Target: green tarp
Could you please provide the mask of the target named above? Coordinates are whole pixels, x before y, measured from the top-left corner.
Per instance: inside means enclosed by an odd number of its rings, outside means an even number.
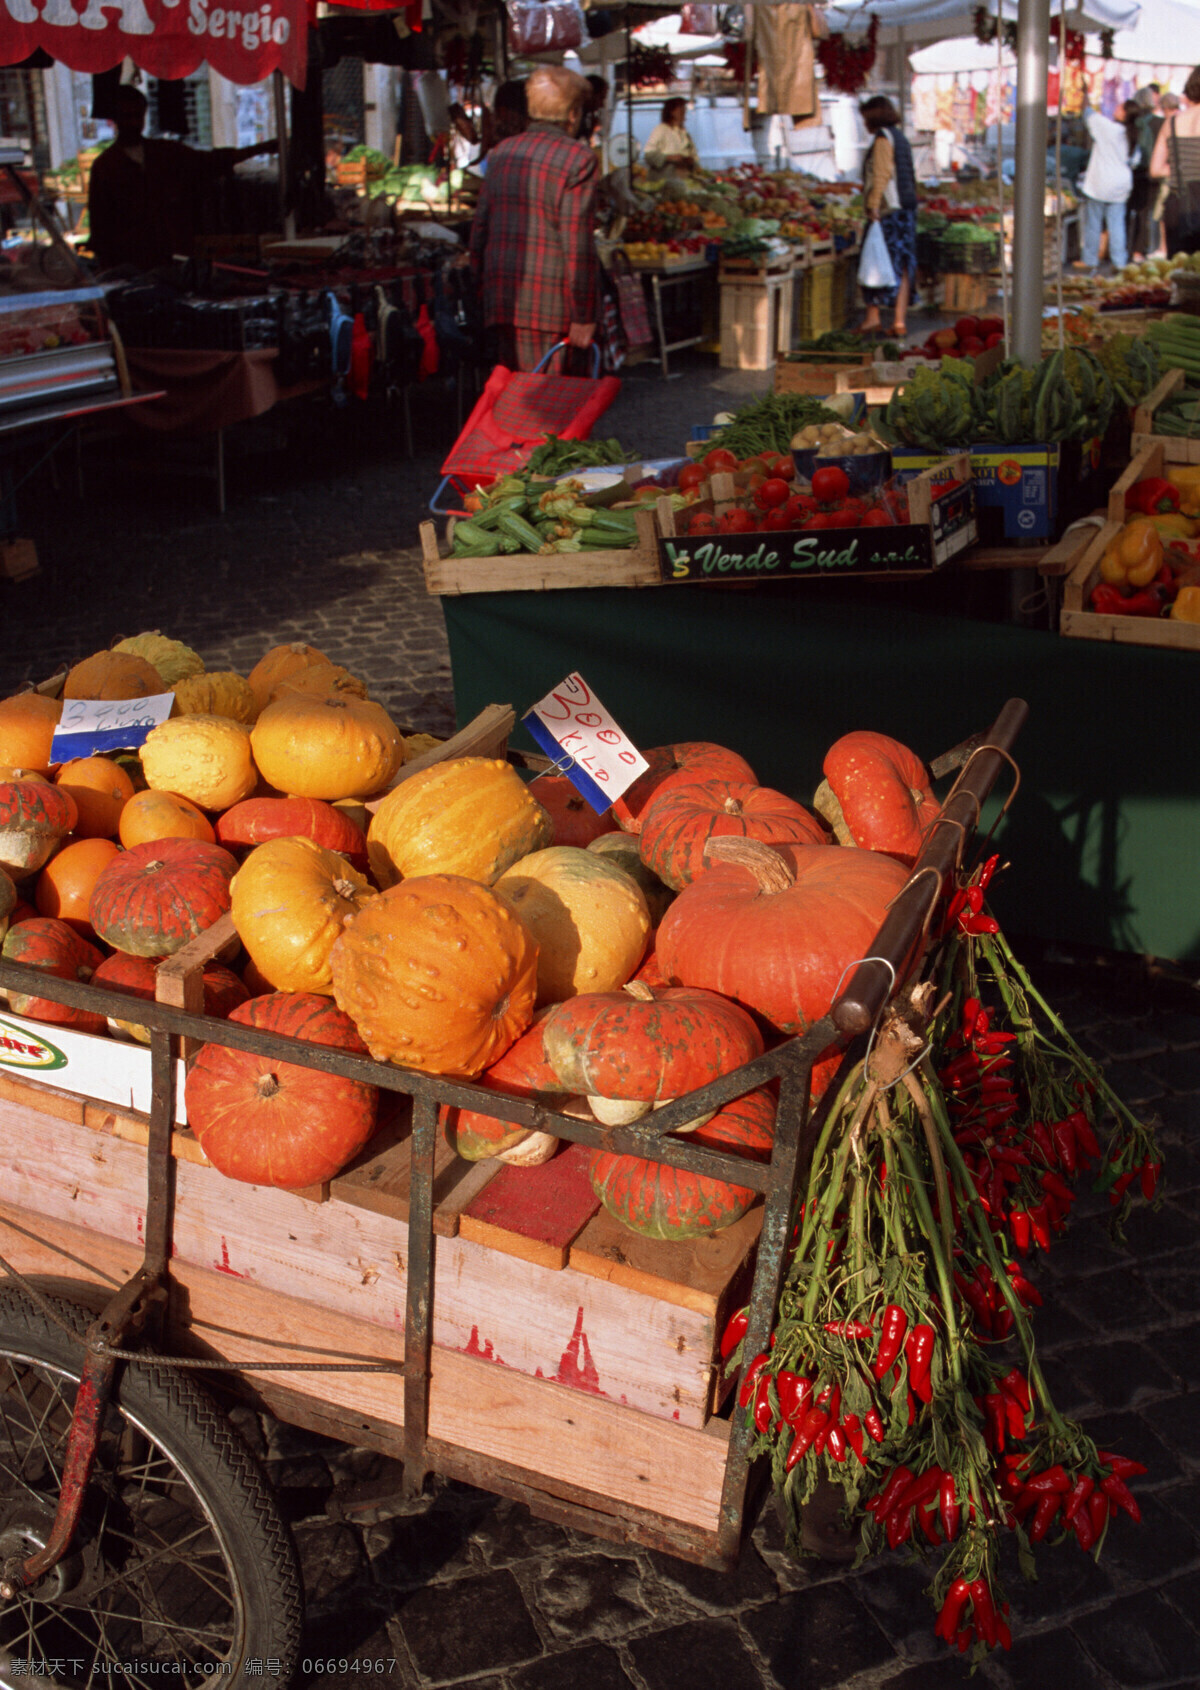
[[[624,589],[467,595],[443,599],[460,725],[489,702],[512,703],[520,713],[574,669],[581,673],[628,734],[644,747],[682,739],[711,739],[747,755],[761,781],[808,802],[821,776],[822,756],[833,739],[854,728],[889,732],[929,759],[989,723],[1010,695],[1027,699],[1031,716],[1017,747],[1022,786],[1000,836],[1013,866],[995,895],[998,911],[1012,932],[1180,959],[1200,958],[1200,758],[1194,740],[1200,718],[1200,655],[1071,639],[1012,626],[934,613],[936,581],[866,594],[861,586]]]

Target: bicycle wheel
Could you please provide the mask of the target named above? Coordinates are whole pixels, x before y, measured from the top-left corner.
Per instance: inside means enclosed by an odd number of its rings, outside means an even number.
[[[302,1621],[301,1585],[293,1543],[258,1464],[220,1411],[184,1373],[151,1364],[124,1364],[100,1432],[96,1461],[70,1552],[37,1586],[0,1605],[0,1687],[40,1677],[63,1686],[95,1685],[103,1676],[210,1677],[224,1686],[287,1684],[297,1655]],[[65,1446],[85,1351],[21,1292],[0,1290],[0,1563],[44,1545],[57,1506]],[[76,1333],[85,1332],[89,1318],[74,1304],[50,1297],[54,1312]]]

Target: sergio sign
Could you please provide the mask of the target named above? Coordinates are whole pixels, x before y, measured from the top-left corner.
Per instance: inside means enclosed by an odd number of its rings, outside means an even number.
[[[261,81],[278,67],[297,88],[304,85],[307,56],[307,0],[241,0],[233,6],[214,5],[214,0],[0,0],[0,64],[20,63],[39,47],[73,70],[92,74],[114,67],[127,56],[156,78],[180,79],[206,62],[232,82],[244,85]]]

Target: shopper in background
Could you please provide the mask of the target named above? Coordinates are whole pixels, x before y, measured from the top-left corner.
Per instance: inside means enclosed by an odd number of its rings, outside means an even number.
[[[1151,177],[1149,167],[1158,133],[1162,126],[1163,118],[1159,113],[1159,89],[1153,83],[1135,94],[1138,156],[1133,166],[1133,187],[1128,208],[1128,247],[1134,261],[1153,255],[1159,244],[1159,230],[1153,214],[1159,187]]]
[[[1158,135],[1150,167],[1151,176],[1166,183],[1167,193],[1162,212],[1168,258],[1179,252],[1191,253],[1200,250],[1200,66],[1190,73],[1184,88],[1184,103],[1181,110],[1168,113]]]
[[[176,255],[191,256],[205,187],[244,160],[278,151],[278,142],[273,140],[255,146],[198,151],[179,142],[143,136],[148,103],[145,95],[132,84],[121,84],[116,93],[114,115],[117,131],[115,141],[94,160],[89,181],[89,244],[101,271],[125,265],[143,271],[169,266]]]
[[[1166,244],[1163,217],[1165,205],[1169,192],[1169,182],[1161,180],[1156,182],[1152,211],[1153,227],[1158,237],[1153,257],[1166,257]],[[1159,115],[1163,122],[1181,109],[1182,102],[1178,95],[1168,91],[1161,94],[1159,100]],[[1153,150],[1150,155],[1151,181],[1155,182],[1153,171]],[[1161,134],[1162,125],[1161,121],[1158,127]],[[1154,141],[1157,145],[1157,134]]]
[[[597,266],[593,232],[594,206],[598,172],[595,152],[578,137],[591,92],[584,78],[558,66],[535,69],[525,85],[529,124],[523,133],[497,143],[488,157],[488,168],[472,228],[470,254],[479,280],[492,360],[518,370],[533,370],[554,342],[565,339],[574,350],[590,348],[595,331]]]
[[[1092,142],[1092,151],[1082,179],[1083,209],[1082,249],[1084,266],[1094,272],[1098,266],[1102,232],[1107,228],[1110,260],[1117,270],[1127,263],[1126,226],[1126,209],[1133,187],[1133,159],[1137,154],[1136,107],[1133,122],[1116,122],[1093,108],[1085,113],[1085,123]]]
[[[497,85],[490,108],[484,107],[481,124],[484,157],[501,141],[522,133],[528,124],[525,80],[511,80]]]
[[[864,333],[875,333],[881,329],[880,308],[892,307],[893,320],[890,333],[897,338],[905,336],[907,307],[916,272],[917,194],[911,146],[901,130],[899,113],[888,98],[876,95],[859,108],[864,124],[873,139],[864,162],[864,204],[868,221],[879,221],[898,282],[890,288],[862,288],[866,309],[861,328]]]
[[[599,146],[604,112],[608,96],[608,85],[603,76],[594,73],[587,75],[585,79],[591,92],[588,108],[585,113],[580,132],[580,138],[594,146]]]
[[[690,171],[698,167],[699,161],[695,144],[686,128],[687,102],[683,97],[672,97],[664,102],[659,123],[651,132],[646,142],[645,155],[647,164],[656,169],[671,168]]]

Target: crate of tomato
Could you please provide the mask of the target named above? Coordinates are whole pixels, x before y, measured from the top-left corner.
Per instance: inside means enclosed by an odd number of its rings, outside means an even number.
[[[778,580],[793,581],[850,577],[875,579],[930,574],[973,543],[977,536],[973,486],[968,455],[961,454],[936,465],[902,487],[889,480],[858,492],[843,461],[816,462],[809,477],[798,474],[795,462],[750,462],[733,471],[717,469],[696,487],[702,497],[682,510],[666,497],[658,502],[658,568],[663,582],[683,583]]]

